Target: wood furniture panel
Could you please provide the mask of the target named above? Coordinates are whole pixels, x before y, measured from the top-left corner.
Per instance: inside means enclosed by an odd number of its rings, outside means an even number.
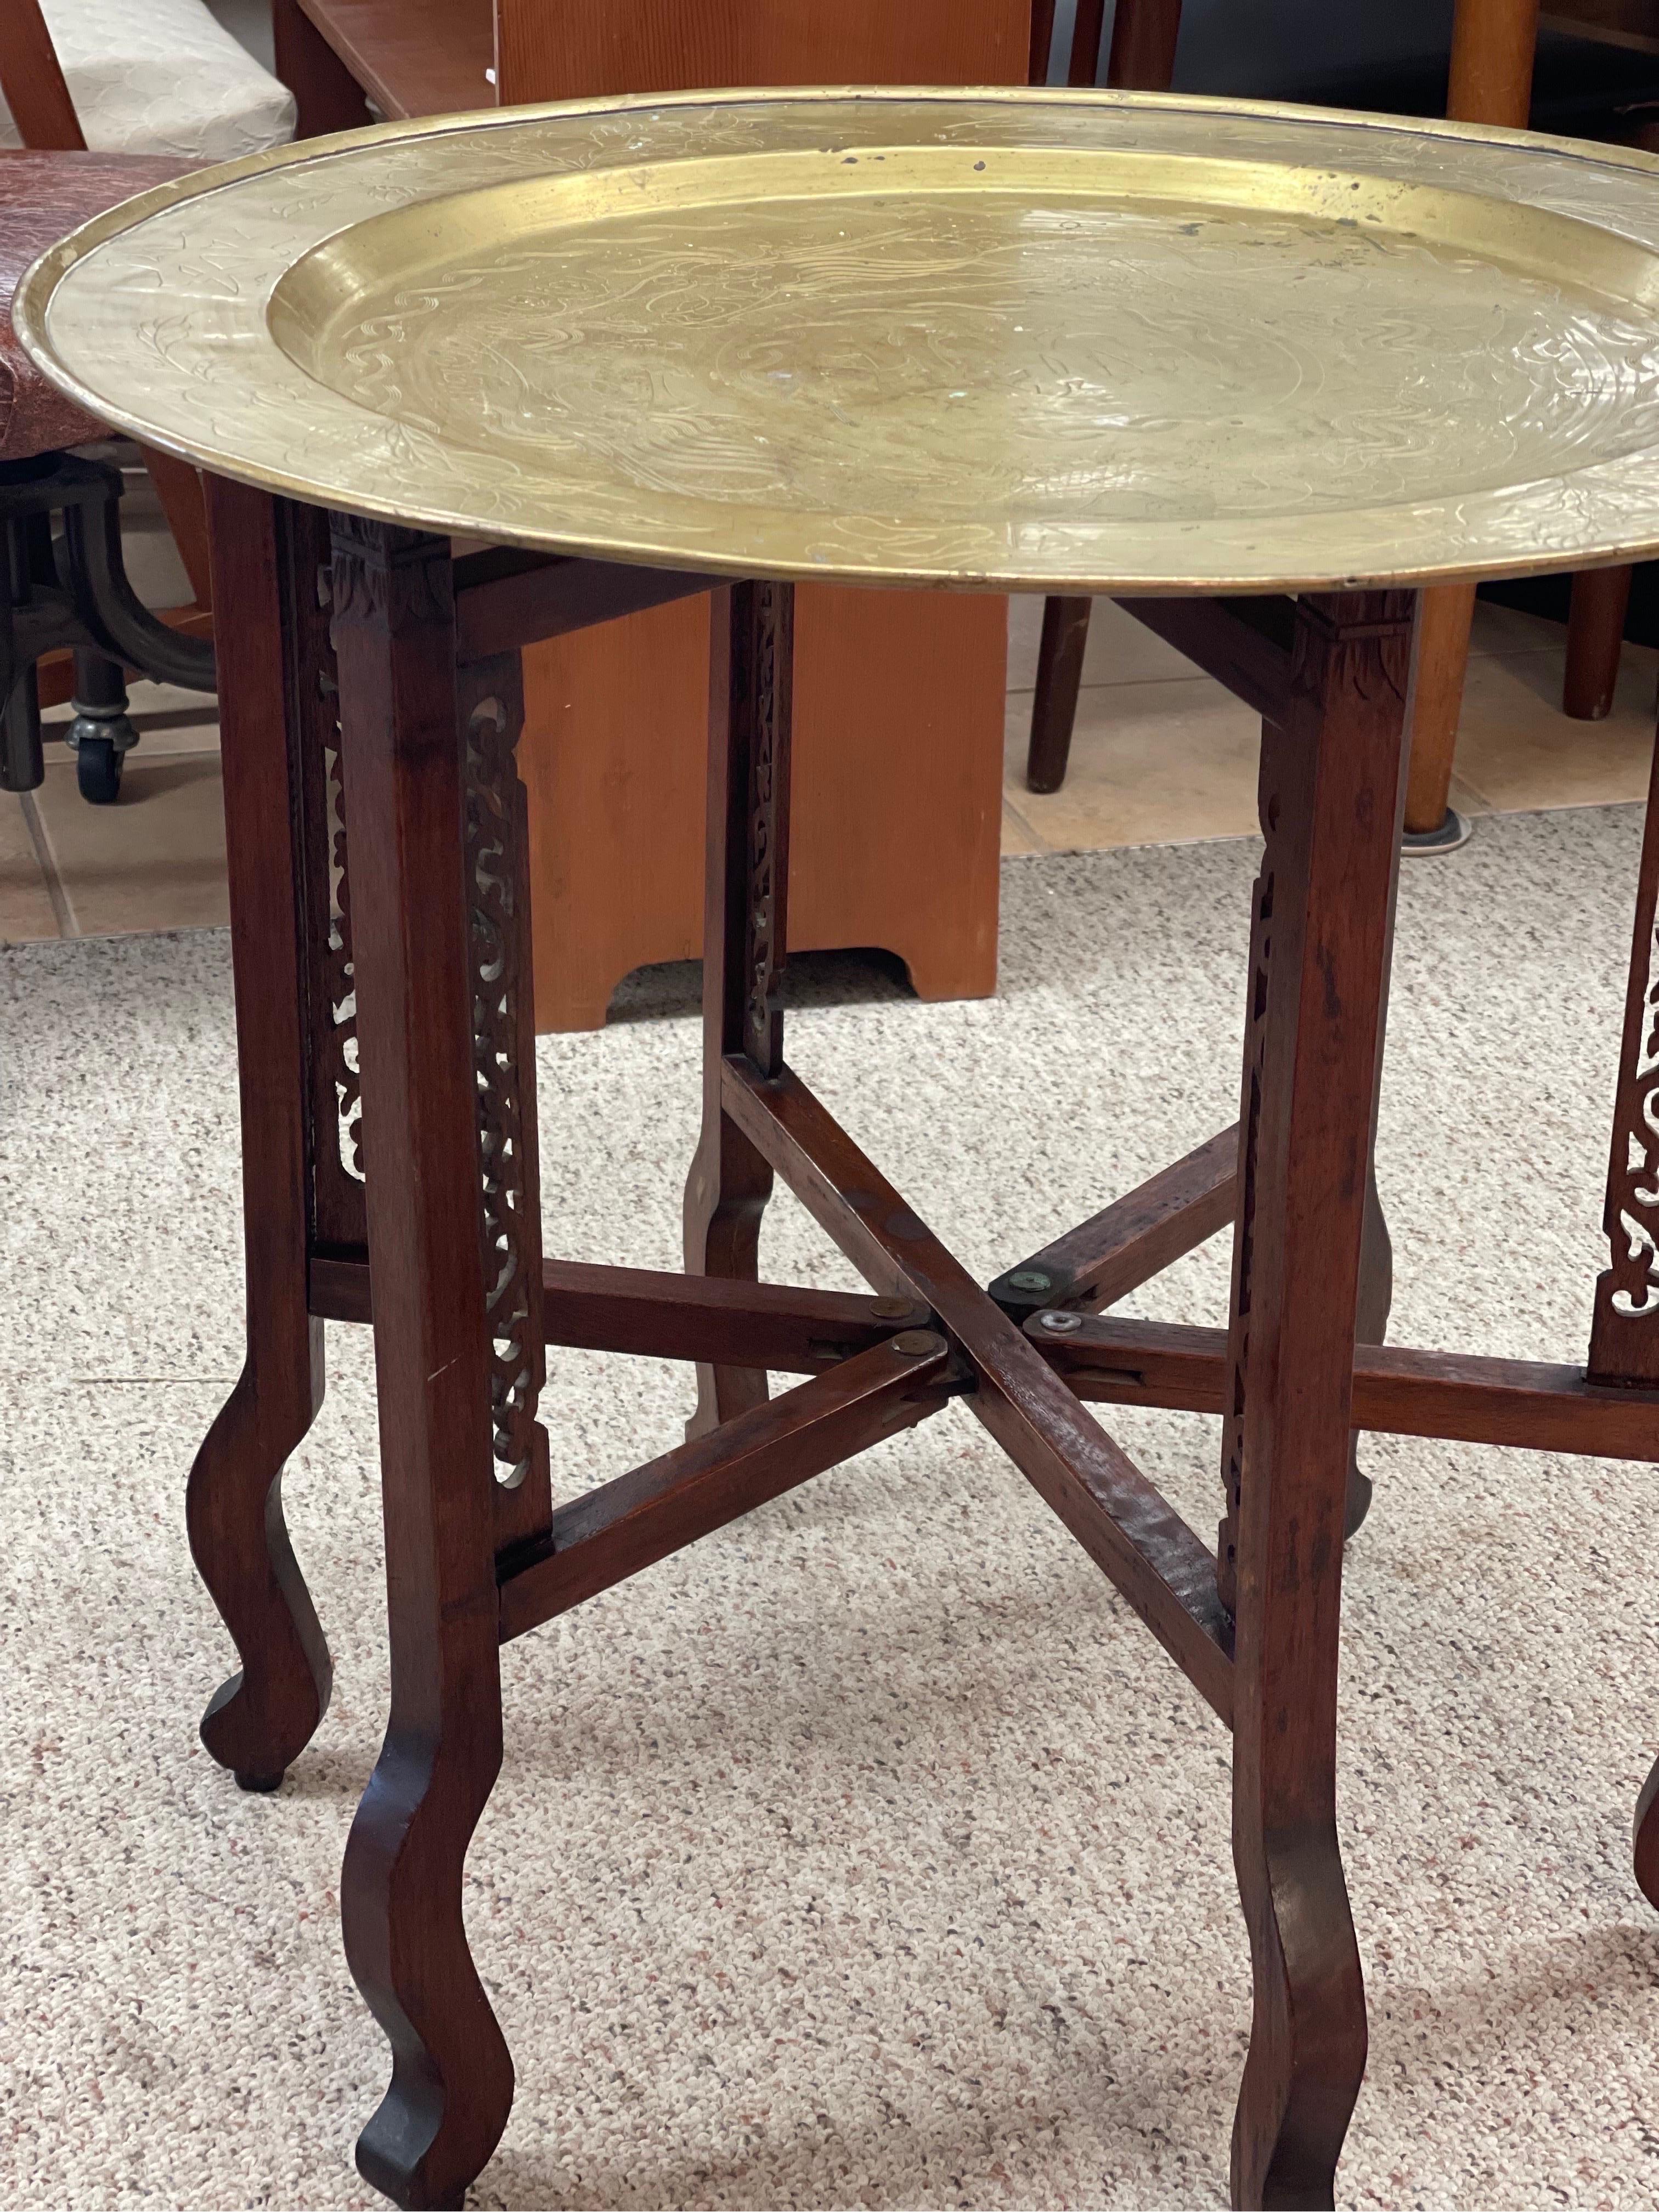
[[[499,33],[502,101],[706,86],[873,82],[1015,83],[1025,79],[1030,35],[1030,0],[915,0],[904,8],[884,0],[501,0]]]
[[[486,73],[495,63],[494,0],[271,0],[278,73],[302,100],[299,137],[353,126],[367,118],[349,113],[341,120],[322,120],[312,105],[330,75],[302,27],[309,24],[352,80],[387,118],[396,119],[493,106],[495,95]],[[317,74],[297,82],[290,71],[297,65]]]

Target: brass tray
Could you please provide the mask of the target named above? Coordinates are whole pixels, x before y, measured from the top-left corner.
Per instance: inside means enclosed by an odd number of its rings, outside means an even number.
[[[1237,102],[1036,90],[703,93],[493,112],[315,140],[166,185],[91,223],[37,264],[20,289],[14,319],[40,366],[94,413],[201,465],[312,501],[459,532],[681,568],[981,587],[1166,592],[1342,586],[1577,566],[1659,550],[1659,160],[1633,152],[1510,133]]]

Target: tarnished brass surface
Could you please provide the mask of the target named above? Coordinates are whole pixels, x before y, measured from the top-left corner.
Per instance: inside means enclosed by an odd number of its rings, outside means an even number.
[[[318,140],[169,185],[96,221],[36,264],[15,309],[24,339],[45,369],[93,411],[204,466],[333,506],[463,532],[685,568],[1060,591],[1206,592],[1394,583],[1625,559],[1659,550],[1659,160],[1625,150],[1476,129],[1200,100],[1037,91],[699,94],[492,112]]]

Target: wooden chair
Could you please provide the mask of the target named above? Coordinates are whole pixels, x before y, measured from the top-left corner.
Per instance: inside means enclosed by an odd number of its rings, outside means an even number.
[[[44,777],[40,708],[72,697],[77,711],[70,732],[83,797],[108,804],[118,795],[123,759],[135,736],[126,714],[125,668],[190,689],[214,689],[207,539],[201,488],[194,470],[162,455],[146,455],[190,577],[195,600],[156,621],[140,605],[124,576],[117,514],[122,480],[115,469],[71,457],[68,449],[102,440],[106,428],[61,398],[33,368],[10,331],[11,289],[35,256],[81,222],[177,173],[187,164],[143,156],[89,154],[37,0],[9,0],[0,20],[0,89],[32,151],[0,151],[0,520],[8,553],[9,587],[0,613],[0,709],[4,713],[0,789],[30,790]]]
[[[1407,842],[1419,849],[1450,848],[1468,834],[1447,805],[1475,599],[1474,586],[1453,585],[1424,593],[1410,780],[1405,819]],[[1528,122],[1540,0],[1457,0],[1446,112],[1455,119],[1517,127]],[[1086,598],[1050,598],[1045,605],[1027,764],[1027,785],[1037,793],[1058,790],[1066,773],[1092,603]],[[1588,572],[1574,579],[1564,695],[1564,710],[1575,719],[1598,720],[1610,710],[1618,672],[1632,571],[1622,568]],[[1165,91],[1172,82],[1182,0],[1118,0],[1105,82],[1115,88]],[[1648,51],[1659,51],[1659,0],[1551,0],[1550,23],[1584,36],[1599,22],[1616,42],[1639,44],[1641,22],[1651,28]],[[1079,0],[1067,70],[1070,85],[1086,88],[1097,82],[1105,0]],[[1054,0],[1035,0],[1030,79],[1047,80],[1054,18]]]

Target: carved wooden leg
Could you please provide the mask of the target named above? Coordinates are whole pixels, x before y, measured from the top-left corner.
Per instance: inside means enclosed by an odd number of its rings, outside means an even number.
[[[332,1672],[325,1642],[289,1543],[282,1510],[282,1468],[308,1429],[323,1397],[322,1328],[308,1314],[305,1000],[295,910],[301,861],[294,830],[295,718],[287,667],[295,594],[307,586],[283,511],[262,493],[208,478],[216,592],[239,615],[219,641],[222,740],[243,1152],[247,1352],[241,1376],[198,1453],[187,1485],[186,1515],[193,1559],[238,1648],[243,1664],[211,1700],[201,1726],[205,1747],[248,1789],[272,1790],[317,1728],[329,1700]]]
[[[498,2142],[513,2100],[513,2063],[471,1960],[461,1912],[464,1857],[501,1761],[490,1342],[486,1322],[472,951],[451,571],[447,542],[374,524],[336,522],[333,596],[352,881],[366,1174],[386,1546],[392,1695],[387,1737],[351,1830],[343,1880],[343,1918],[349,1966],[393,2049],[392,2084],[357,2144],[358,2166],[370,2182],[404,2206],[456,2206]]]
[[[1591,1381],[1659,1388],[1659,750],[1656,745],[1650,780],[1638,882],[1603,1223],[1609,1241],[1611,1264],[1597,1280],[1587,1370]],[[1646,1898],[1659,1910],[1659,1766],[1656,1763],[1640,1796],[1635,1816],[1634,1858],[1637,1880]]]
[[[1255,893],[1230,1359],[1232,1401],[1225,1441],[1229,1507],[1220,1551],[1237,1620],[1234,1850],[1255,1967],[1255,2021],[1233,2137],[1233,2199],[1238,2206],[1330,2206],[1337,2159],[1365,2067],[1364,1989],[1338,1845],[1334,1812],[1337,1676],[1343,1523],[1370,1129],[1382,1027],[1399,823],[1413,600],[1404,593],[1305,598],[1299,605],[1286,726],[1264,728],[1261,793],[1267,848]]]
[[[774,1182],[770,1166],[723,1109],[720,1073],[724,1054],[745,1052],[769,1075],[782,1063],[782,1018],[779,995],[786,954],[794,587],[764,581],[732,586],[713,593],[703,977],[704,1082],[702,1132],[684,1194],[684,1264],[688,1273],[757,1280],[761,1218]],[[697,1436],[765,1400],[769,1391],[763,1371],[699,1366],[697,1407],[686,1433]]]

